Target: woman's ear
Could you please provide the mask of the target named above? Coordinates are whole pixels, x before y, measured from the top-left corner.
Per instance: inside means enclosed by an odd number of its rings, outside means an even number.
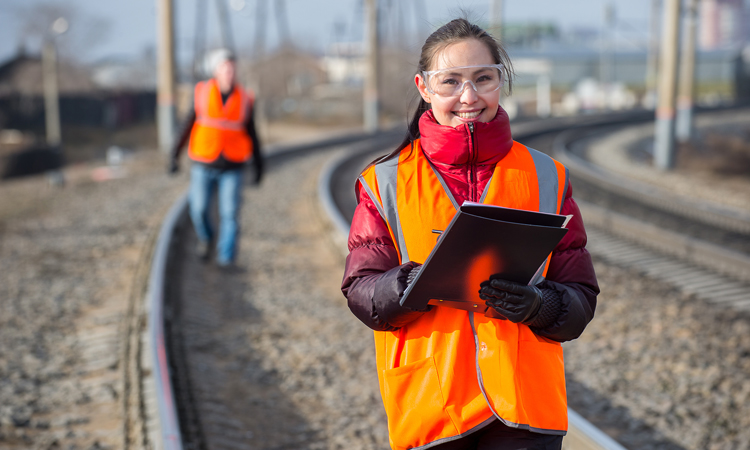
[[[422,98],[428,103],[431,103],[430,95],[426,88],[426,86],[424,82],[421,74],[416,74],[414,81]]]

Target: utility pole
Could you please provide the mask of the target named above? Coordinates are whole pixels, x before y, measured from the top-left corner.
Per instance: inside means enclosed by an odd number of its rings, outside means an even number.
[[[46,38],[44,42],[42,58],[43,72],[43,81],[45,108],[46,136],[46,141],[49,147],[54,149],[58,149],[61,143],[61,131],[58,94],[59,95],[57,79],[57,58],[55,44],[52,38]]]
[[[661,170],[670,170],[674,167],[675,139],[675,98],[678,54],[677,47],[679,32],[680,0],[665,0],[662,33],[658,90],[658,103],[656,114],[654,161],[657,168]]]
[[[696,53],[695,49],[696,45],[696,29],[698,0],[688,0],[686,28],[684,38],[680,63],[680,71],[677,102],[676,137],[678,141],[684,143],[690,141],[692,133],[693,123],[693,105],[694,83],[695,61]]]
[[[56,37],[66,32],[69,25],[67,20],[63,17],[59,17],[51,25],[43,39],[42,58],[42,71],[45,108],[46,142],[59,159],[60,166],[63,162],[61,127],[59,108],[59,97],[57,64]],[[65,181],[63,172],[61,168],[48,171],[48,179],[51,185],[59,187],[64,186]]]
[[[174,51],[173,10],[172,0],[157,0],[157,12],[158,16],[157,23],[158,48],[157,65],[158,78],[157,95],[157,122],[159,145],[162,152],[168,153],[172,144],[175,124],[175,74]]]
[[[262,139],[268,135],[268,123],[265,111],[265,103],[263,95],[263,88],[265,84],[264,71],[265,48],[267,4],[267,0],[256,0],[255,35],[254,39],[253,62],[254,79],[250,80],[249,86],[255,93],[254,114],[257,130]]]
[[[365,0],[365,5],[367,53],[367,64],[364,85],[364,127],[366,132],[373,133],[377,131],[380,123],[378,119],[379,111],[378,74],[379,64],[378,20],[377,0]]]
[[[504,15],[504,0],[491,0],[490,7],[490,11],[491,29],[496,39],[500,42],[502,42],[502,38]]]
[[[63,17],[58,17],[50,26],[48,31],[43,40],[42,59],[43,85],[45,108],[46,142],[50,147],[59,151],[62,142],[59,106],[58,72],[57,67],[57,54],[55,40],[58,36],[66,32],[69,26],[67,19]]]
[[[610,95],[612,91],[612,85],[614,81],[614,37],[616,21],[616,16],[614,4],[610,1],[604,5],[604,28],[601,39],[600,64],[600,83],[604,104],[600,105],[605,109],[609,109],[610,99]]]
[[[656,88],[659,42],[659,28],[660,6],[661,0],[651,0],[650,32],[647,61],[647,65],[645,83],[645,96],[647,100],[649,109],[655,106]]]

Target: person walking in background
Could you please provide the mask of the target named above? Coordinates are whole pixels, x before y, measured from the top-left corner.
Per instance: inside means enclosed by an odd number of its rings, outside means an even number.
[[[213,78],[197,83],[194,92],[194,106],[172,151],[168,171],[173,174],[179,171],[179,158],[181,150],[189,139],[188,155],[191,161],[189,195],[189,206],[190,214],[198,239],[196,251],[200,258],[207,260],[210,254],[211,244],[215,237],[214,228],[210,219],[210,207],[214,190],[218,187],[219,233],[216,243],[216,262],[223,267],[232,265],[235,259],[239,227],[238,220],[242,199],[243,175],[246,163],[251,159],[255,166],[255,185],[259,184],[263,174],[263,161],[260,143],[255,129],[253,109],[253,94],[244,90],[236,81],[235,57],[228,49],[218,49],[209,54],[208,64],[213,73]]]
[[[567,407],[562,342],[578,338],[594,315],[599,288],[590,255],[586,249],[586,232],[569,184],[567,168],[548,156],[512,140],[508,115],[499,104],[502,86],[512,73],[507,53],[488,33],[465,19],[456,19],[436,30],[424,44],[414,80],[422,100],[411,121],[406,139],[394,152],[376,160],[363,171],[356,184],[358,202],[351,225],[342,290],[354,315],[374,331],[378,378],[387,416],[390,443],[393,449],[427,448],[444,450],[473,449],[560,449],[567,429]],[[404,292],[436,244],[435,230],[444,230],[464,201],[571,216],[567,233],[552,252],[540,283],[532,286],[513,283],[490,273],[475,287],[478,297],[486,302],[487,312],[477,313],[441,306],[429,306],[424,310],[415,310],[399,305]]]

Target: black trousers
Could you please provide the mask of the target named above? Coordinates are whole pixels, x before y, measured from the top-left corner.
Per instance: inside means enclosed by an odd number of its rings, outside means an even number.
[[[434,450],[561,450],[562,446],[563,436],[547,435],[508,427],[497,419],[490,424],[479,430],[463,438],[433,447]]]

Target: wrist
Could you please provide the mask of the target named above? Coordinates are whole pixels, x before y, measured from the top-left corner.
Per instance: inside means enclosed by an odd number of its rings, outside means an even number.
[[[428,310],[422,311],[418,311],[401,305],[400,300],[407,286],[407,282],[409,274],[414,267],[419,265],[414,262],[408,262],[402,265],[397,266],[381,274],[377,282],[372,295],[373,306],[378,315],[387,323],[392,326],[398,328],[414,320]]]
[[[541,299],[540,304],[536,313],[530,316],[524,323],[530,327],[541,329],[548,327],[556,322],[562,311],[562,296],[558,291],[551,289],[539,289],[541,294]]]

